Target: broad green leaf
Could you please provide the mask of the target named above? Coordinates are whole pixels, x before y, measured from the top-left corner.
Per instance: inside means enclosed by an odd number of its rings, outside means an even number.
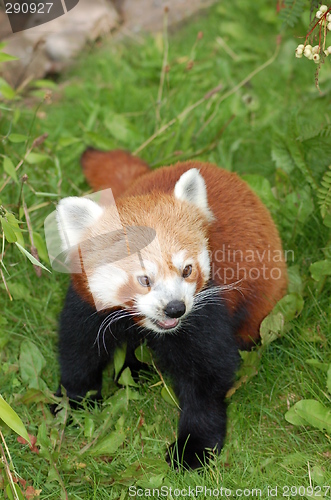
[[[281,312],[272,312],[263,320],[260,327],[260,331],[261,341],[263,345],[268,345],[276,339],[282,334],[284,327],[284,314]]]
[[[38,80],[33,80],[32,84],[34,88],[35,87],[40,88],[46,89],[44,88],[51,89],[56,89],[58,86],[59,85],[55,82],[51,80],[44,79],[40,79]]]
[[[15,90],[2,78],[0,76],[0,95],[1,95],[6,99],[11,100],[15,98],[16,94]]]
[[[52,396],[48,396],[43,392],[39,389],[35,389],[31,388],[32,389],[27,389],[23,395],[18,397],[18,401],[23,404],[26,405],[35,404],[40,402],[49,403],[54,402],[54,400]]]
[[[307,364],[316,368],[322,371],[327,373],[329,365],[326,363],[321,362],[316,359],[307,359],[306,362]]]
[[[14,282],[11,280],[7,282],[7,283],[10,293],[15,300],[20,300],[29,301],[31,298],[31,294],[29,288],[26,287],[24,283]]]
[[[240,377],[244,377],[251,378],[257,374],[260,365],[261,359],[260,351],[252,350],[250,351],[240,351],[240,354],[242,361],[238,374]]]
[[[119,114],[109,114],[106,118],[104,122],[105,126],[112,136],[123,144],[127,144],[134,141],[135,135],[129,123],[125,117]]]
[[[162,486],[165,474],[165,473],[161,474],[147,474],[137,481],[137,485],[141,488],[147,489],[151,490],[160,488]]]
[[[168,385],[167,386],[163,386],[161,392],[161,396],[167,403],[180,409],[179,402],[172,388]]]
[[[328,276],[331,275],[331,260],[321,260],[323,261],[318,261],[310,265],[310,272],[313,279],[317,281],[321,280],[324,276]]]
[[[292,172],[295,167],[295,164],[288,149],[286,142],[284,137],[280,135],[275,135],[273,142],[272,147],[271,153],[272,159],[275,163],[277,168],[282,170],[288,174]]]
[[[304,464],[307,463],[307,454],[302,451],[295,451],[285,455],[285,457],[281,460],[281,464],[287,466],[299,465],[299,466]]]
[[[9,61],[18,60],[19,58],[3,52],[0,52],[0,63]]]
[[[115,430],[124,430],[125,420],[125,416],[123,413],[118,419],[116,423],[115,424]]]
[[[273,193],[269,180],[262,176],[257,174],[247,174],[242,176],[243,180],[247,182],[251,188],[270,209],[277,209],[280,203],[276,199]]]
[[[288,290],[289,293],[293,293],[302,294],[303,290],[303,285],[299,267],[298,265],[294,265],[294,266],[289,267],[287,271],[288,273],[288,277],[289,281]]]
[[[22,421],[15,411],[11,407],[8,403],[7,404],[0,394],[0,419],[4,421],[12,430],[25,439],[30,442],[28,434],[24,425]]]
[[[328,408],[319,402],[315,400],[301,400],[294,405],[285,415],[285,419],[291,423],[295,425],[309,425],[318,429],[323,432],[331,433],[331,408]]]
[[[105,150],[114,149],[114,141],[107,138],[96,133],[92,132],[86,132],[84,136],[85,142],[89,144],[88,145]]]
[[[308,183],[310,183],[313,188],[317,188],[317,184],[308,165],[305,161],[302,146],[300,142],[292,139],[287,138],[287,145],[292,158],[297,168],[301,171],[305,178]]]
[[[5,217],[0,217],[0,219],[3,231],[6,239],[9,243],[13,243],[17,242],[17,237],[12,227],[8,222]]]
[[[123,430],[116,430],[111,432],[104,438],[99,441],[93,448],[88,451],[89,454],[94,456],[103,455],[113,455],[124,442],[126,436]]]
[[[323,224],[328,227],[331,228],[331,213],[327,213],[324,218],[323,220]]]
[[[13,214],[9,212],[6,213],[6,218],[9,224],[13,230],[16,236],[17,240],[16,240],[20,245],[24,247],[24,238],[22,232],[22,231],[19,225],[22,221],[17,220]]]
[[[314,205],[312,199],[311,192],[309,186],[308,186],[295,192],[290,193],[286,196],[284,206],[283,204],[283,209],[287,212],[287,216],[297,220],[302,223],[304,223],[312,213],[314,209]]]
[[[52,444],[49,437],[47,428],[45,420],[42,420],[39,426],[38,430],[37,439],[37,443],[40,450],[40,455],[45,458],[52,462],[53,458],[50,450],[52,449]]]
[[[3,164],[3,168],[6,173],[17,183],[18,183],[18,180],[17,173],[13,164],[10,158],[8,157],[4,157]]]
[[[47,155],[38,153],[30,152],[26,159],[25,159],[27,163],[31,165],[35,164],[39,164],[50,158]]]
[[[239,351],[242,361],[240,368],[237,373],[238,379],[234,382],[233,386],[229,389],[226,395],[226,398],[230,398],[242,385],[247,383],[250,379],[257,375],[261,360],[261,356],[259,351]]]
[[[28,139],[28,137],[24,135],[20,134],[13,133],[9,135],[8,140],[13,143],[22,143],[27,141]]]
[[[6,213],[6,217],[8,221],[13,228],[18,228],[19,226],[22,222],[15,217],[12,213],[7,211]]]
[[[42,268],[43,269],[50,273],[52,272],[50,271],[33,256],[17,242],[15,242],[16,245],[23,254],[29,259],[32,264]]]
[[[126,367],[121,374],[121,375],[118,380],[118,383],[125,386],[137,387],[139,385],[133,380],[132,376],[131,371],[129,367]]]
[[[129,402],[125,389],[121,389],[118,391],[104,402],[105,408],[101,414],[105,417],[110,414],[114,417],[121,412],[126,410],[128,405],[128,400]]]
[[[307,425],[307,423],[306,419],[301,416],[298,412],[295,404],[286,412],[284,416],[286,421],[296,426]]]
[[[284,296],[276,305],[273,310],[273,313],[281,312],[284,316],[285,321],[289,321],[293,319],[301,313],[304,304],[304,300],[300,294],[296,293],[291,293]]]
[[[44,357],[38,348],[35,344],[27,340],[23,340],[21,344],[19,363],[20,371],[22,379],[28,386],[29,388],[38,389],[42,389],[46,386],[41,379],[40,381],[40,376],[41,372],[46,365],[46,362]]]
[[[44,261],[49,262],[49,258],[46,245],[44,239],[39,233],[33,232],[33,236],[34,244],[38,252],[39,257]]]
[[[310,472],[312,480],[321,486],[325,485],[325,482],[326,478],[325,473],[323,469],[317,465],[313,467],[312,467]]]
[[[153,359],[151,351],[147,346],[143,344],[136,348],[135,352],[135,356],[141,363],[145,363],[149,365],[151,365],[153,361]]]
[[[103,418],[110,414],[115,418],[118,414],[126,411],[127,409],[129,400],[139,400],[142,396],[136,391],[129,387],[119,389],[114,395],[113,395],[104,402],[105,407],[102,413]]]
[[[91,417],[87,416],[84,420],[84,436],[88,438],[92,438],[94,434],[95,428],[95,422]]]
[[[80,138],[72,137],[62,137],[58,140],[57,145],[63,148],[66,147],[71,146],[71,145],[82,141]]]
[[[126,351],[127,347],[126,343],[125,343],[115,349],[114,356],[114,358],[115,379],[117,378],[124,365],[126,356]]]
[[[9,500],[25,500],[19,485],[16,483],[14,483],[15,493],[16,491],[16,496],[13,495],[12,490],[10,485],[9,483],[6,487],[6,492],[8,499]]]

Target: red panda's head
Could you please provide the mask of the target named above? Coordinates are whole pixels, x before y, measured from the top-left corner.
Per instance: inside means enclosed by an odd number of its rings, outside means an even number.
[[[76,287],[83,296],[93,297],[94,304],[99,311],[118,307],[128,309],[141,325],[156,332],[173,331],[190,312],[194,306],[196,297],[206,284],[210,276],[210,263],[208,247],[208,226],[213,217],[208,206],[206,189],[204,180],[197,169],[193,168],[184,173],[177,182],[173,194],[165,194],[160,191],[146,195],[127,197],[117,201],[117,205],[102,207],[89,199],[72,197],[64,199],[59,203],[57,210],[57,218],[63,249],[68,249],[68,261],[74,268],[79,260],[84,276],[77,279]]]

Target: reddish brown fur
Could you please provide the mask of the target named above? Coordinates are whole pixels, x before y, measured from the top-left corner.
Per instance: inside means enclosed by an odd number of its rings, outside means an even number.
[[[198,168],[205,181],[209,205],[215,217],[215,221],[208,226],[205,219],[197,215],[197,225],[204,223],[212,256],[212,276],[217,284],[224,284],[224,270],[235,270],[233,279],[228,279],[227,284],[235,283],[225,296],[229,310],[235,315],[241,305],[245,303],[247,314],[245,322],[238,332],[239,337],[245,342],[259,338],[259,327],[261,322],[277,302],[286,293],[287,281],[286,266],[282,256],[279,262],[269,260],[267,255],[282,255],[282,246],[277,230],[267,209],[244,181],[234,174],[210,164],[191,161],[181,163],[146,173],[147,167],[125,152],[125,164],[126,180],[120,185],[114,173],[122,168],[120,161],[121,156],[119,151],[112,155],[109,168],[106,160],[108,153],[89,151],[84,156],[84,171],[88,172],[88,179],[93,187],[115,189],[115,197],[121,196],[118,205],[121,220],[127,224],[152,224],[153,218],[159,217],[165,232],[176,231],[176,227],[168,228],[166,214],[161,211],[155,217],[154,210],[163,194],[172,195],[177,181],[184,172],[192,168]],[[237,250],[244,252],[250,251],[255,257],[253,262],[243,259],[235,261],[226,255],[224,261],[216,262],[216,255],[222,256],[221,250],[230,248],[231,252]],[[137,175],[137,164],[141,166],[141,175]],[[270,272],[274,272],[274,277],[279,275],[279,279],[271,279]],[[191,235],[187,239],[187,244],[193,244]],[[256,272],[260,275],[259,279],[253,279]],[[194,231],[191,218],[189,228]],[[132,176],[130,169],[130,160],[132,159]],[[181,234],[181,240],[185,242],[185,235]],[[237,264],[240,268],[237,274]]]
[[[83,154],[81,158],[81,162],[84,174],[91,187],[96,191],[102,190],[110,187],[110,179],[113,195],[115,198],[129,187],[132,183],[136,179],[149,171],[149,166],[142,160],[125,151],[120,150],[116,150],[105,152],[89,148]]]

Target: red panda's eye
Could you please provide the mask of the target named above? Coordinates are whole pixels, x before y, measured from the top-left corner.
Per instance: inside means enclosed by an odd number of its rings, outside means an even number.
[[[137,279],[140,285],[146,287],[150,287],[151,285],[151,281],[149,277],[147,276],[138,276]]]
[[[183,270],[182,274],[183,278],[186,278],[190,276],[192,272],[192,265],[187,265]]]

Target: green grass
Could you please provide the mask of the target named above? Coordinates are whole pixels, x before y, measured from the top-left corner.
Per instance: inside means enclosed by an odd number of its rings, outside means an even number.
[[[251,73],[273,57],[280,26],[273,2],[236,0],[231,6],[220,3],[176,32],[168,35],[169,51],[161,101],[157,103],[165,45],[162,36],[149,36],[136,42],[108,40],[87,49],[74,68],[56,82],[32,84],[23,98],[6,104],[0,119],[2,139],[1,152],[17,164],[36,137],[48,132],[48,139],[33,151],[47,156],[23,162],[18,174],[29,176],[22,189],[34,232],[43,235],[43,221],[62,196],[83,194],[88,190],[79,167],[79,158],[85,147],[137,149],[164,125],[174,120],[173,124],[140,151],[140,155],[154,167],[190,158],[213,162],[246,177],[269,207],[280,229],[285,249],[294,251],[294,260],[288,266],[296,266],[302,281],[295,288],[305,299],[303,311],[286,325],[286,334],[260,351],[261,359],[257,375],[241,386],[229,400],[229,418],[227,442],[221,455],[200,473],[177,473],[168,468],[164,460],[166,445],[174,440],[179,413],[160,396],[159,375],[148,372],[142,374],[140,387],[120,390],[112,381],[112,367],[105,373],[104,406],[67,413],[66,408],[54,419],[38,389],[56,390],[59,376],[56,346],[57,320],[66,291],[68,276],[45,272],[38,278],[31,264],[7,243],[4,259],[8,274],[4,272],[13,300],[1,289],[0,356],[1,393],[20,415],[30,434],[38,436],[39,455],[18,443],[9,428],[2,428],[16,471],[29,485],[42,490],[39,498],[56,499],[63,498],[84,499],[128,498],[129,486],[185,488],[199,486],[210,488],[259,488],[267,499],[267,487],[278,487],[278,497],[287,493],[286,486],[320,487],[331,484],[330,457],[330,436],[311,427],[293,426],[283,418],[288,408],[300,399],[315,399],[330,407],[325,371],[306,362],[311,359],[330,364],[330,281],[322,286],[312,280],[309,270],[310,263],[323,259],[330,242],[330,230],[321,223],[315,189],[330,161],[330,134],[328,130],[330,111],[331,71],[329,59],[320,70],[320,95],[314,84],[313,62],[293,57],[298,35],[305,35],[306,25],[299,23],[292,32],[284,32],[277,59],[217,106],[220,99]],[[92,449],[112,432],[125,436],[124,443],[111,455],[93,456]],[[11,181],[0,194],[1,202],[25,222],[24,213],[17,214],[21,187]],[[29,339],[37,349],[30,365],[42,364],[41,374],[25,375],[21,352],[32,348],[22,341]],[[175,120],[183,111],[221,83],[223,88],[179,120]],[[28,136],[28,142],[11,142],[11,133]],[[38,250],[46,266],[45,249],[39,241]],[[0,463],[0,487],[6,481],[4,469]],[[52,88],[52,96],[43,101],[46,87]],[[227,51],[220,44],[219,37],[226,41]],[[27,394],[31,400],[28,404],[21,400]],[[28,232],[23,235],[28,249]],[[204,36],[197,41],[198,32]]]

